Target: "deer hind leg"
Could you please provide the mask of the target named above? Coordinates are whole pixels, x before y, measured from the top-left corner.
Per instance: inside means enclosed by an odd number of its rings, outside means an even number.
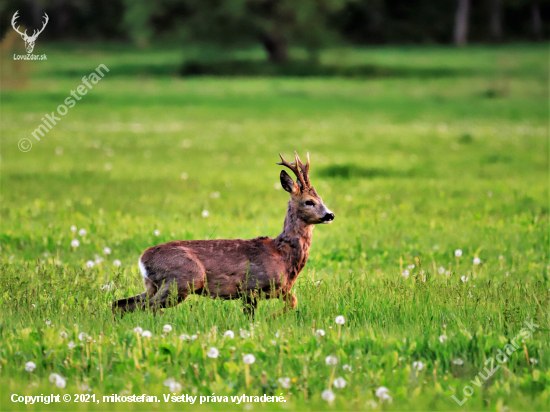
[[[254,313],[257,308],[258,302],[258,301],[257,297],[250,295],[244,295],[243,298],[243,311],[244,315],[254,319]]]
[[[149,298],[149,306],[154,310],[165,308],[173,307],[184,301],[194,291],[202,290],[205,284],[206,274],[203,265],[198,261],[191,257],[185,257],[185,263],[177,273],[170,273],[165,275],[165,279],[154,295]]]
[[[137,309],[141,309],[142,310],[146,309],[149,298],[155,295],[158,290],[158,286],[151,281],[150,279],[144,278],[145,288],[146,286],[146,292],[127,298],[121,299],[113,302],[112,306],[112,310],[115,315],[119,314],[122,316],[128,312],[131,312]]]

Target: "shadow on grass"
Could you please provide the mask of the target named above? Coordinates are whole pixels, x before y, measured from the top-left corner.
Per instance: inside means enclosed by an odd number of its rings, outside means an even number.
[[[375,65],[337,66],[321,65],[306,61],[293,61],[285,64],[275,65],[265,61],[254,61],[233,60],[229,61],[209,62],[188,61],[184,64],[179,73],[183,76],[255,76],[312,77],[360,77],[367,78],[382,77],[409,77],[426,78],[459,76],[470,74],[470,71],[447,68],[442,68],[387,67]]]
[[[285,64],[275,65],[267,61],[239,60],[229,60],[227,61],[214,61],[208,62],[188,61],[183,64],[165,64],[151,63],[147,64],[129,63],[110,65],[109,77],[116,76],[147,76],[156,77],[181,75],[186,77],[207,76],[218,76],[231,77],[235,76],[250,77],[323,77],[373,78],[393,77],[398,78],[438,78],[471,75],[471,70],[440,67],[425,68],[413,67],[389,67],[377,65],[364,65],[348,66],[326,65],[317,64],[307,61],[293,61]],[[56,76],[67,77],[82,77],[82,70],[77,68],[70,68],[56,71]]]
[[[331,165],[320,169],[317,173],[320,177],[349,179],[360,178],[398,177],[402,178],[404,177],[408,178],[417,176],[416,170],[403,170],[403,171],[391,169],[375,168],[367,168],[352,164],[345,164],[343,165]]]

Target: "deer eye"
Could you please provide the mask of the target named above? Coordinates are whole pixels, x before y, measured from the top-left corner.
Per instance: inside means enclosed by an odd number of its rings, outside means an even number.
[[[315,206],[315,202],[314,202],[310,200],[309,200],[305,202],[305,205],[310,206]]]

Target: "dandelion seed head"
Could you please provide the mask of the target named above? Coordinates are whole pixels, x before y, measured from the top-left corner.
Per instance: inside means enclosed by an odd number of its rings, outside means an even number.
[[[103,250],[104,254],[108,255],[111,254],[111,249],[109,247],[105,247]]]
[[[144,330],[140,327],[138,326],[133,329],[135,333],[136,333],[141,335],[143,331]]]
[[[121,261],[117,259],[113,261],[113,265],[116,267],[120,267],[121,265]]]
[[[345,319],[344,316],[340,315],[335,318],[335,323],[339,325],[341,325],[345,323]]]
[[[439,337],[439,341],[442,343],[443,343],[447,340],[447,336],[446,335],[442,335]]]
[[[210,215],[208,210],[203,210],[201,214],[203,218],[209,217],[209,215]]]
[[[343,388],[345,387],[347,383],[345,379],[341,377],[339,377],[335,379],[333,383],[335,388],[339,388],[337,389]]]
[[[463,253],[461,249],[456,249],[455,252],[455,256],[457,257],[461,257]]]
[[[278,381],[282,387],[286,389],[290,388],[291,384],[291,382],[290,378],[286,377],[282,378],[279,378]]]
[[[414,368],[420,371],[421,370],[423,369],[425,365],[420,361],[416,361],[414,362],[413,363],[413,368]]]
[[[86,236],[87,234],[87,233],[86,229],[82,228],[78,231],[78,234],[82,237]]]
[[[163,326],[163,331],[164,333],[168,333],[172,331],[172,329],[171,325],[167,324]]]
[[[233,339],[234,337],[234,332],[230,330],[228,330],[224,333],[223,337],[226,338]]]
[[[326,365],[336,365],[337,363],[337,358],[335,356],[329,355],[329,356],[325,358]]]
[[[35,370],[36,366],[36,364],[34,362],[30,361],[25,364],[25,370],[31,372]]]
[[[321,337],[325,336],[325,331],[322,329],[318,329],[317,331],[316,329],[315,335],[319,337]]]
[[[335,394],[329,389],[325,390],[324,390],[321,395],[322,399],[330,403],[334,401],[335,399]]]
[[[245,354],[243,358],[243,362],[247,364],[253,364],[255,361],[255,356],[252,354]]]
[[[217,348],[213,347],[212,347],[208,350],[207,355],[208,357],[213,359],[218,357],[219,355],[219,350]]]
[[[478,265],[481,264],[481,260],[480,258],[476,256],[475,258],[474,256],[473,263],[474,265]]]
[[[146,330],[141,333],[141,336],[144,338],[150,338],[152,337],[152,333],[150,331]]]
[[[80,244],[79,240],[75,239],[74,238],[71,242],[71,246],[75,248],[79,246]]]
[[[86,267],[89,268],[93,268],[95,264],[94,261],[90,260],[89,259],[86,263]]]

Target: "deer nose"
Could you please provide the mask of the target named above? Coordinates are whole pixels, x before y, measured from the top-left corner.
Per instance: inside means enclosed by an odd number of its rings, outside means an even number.
[[[333,221],[335,217],[334,213],[326,213],[324,217],[322,219],[323,222],[329,222]]]

